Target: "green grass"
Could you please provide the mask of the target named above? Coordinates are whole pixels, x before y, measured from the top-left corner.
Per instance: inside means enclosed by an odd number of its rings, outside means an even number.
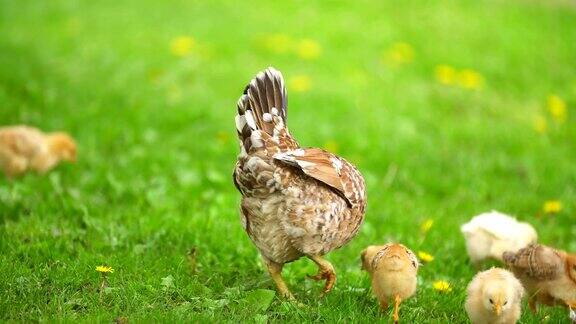
[[[353,7],[339,3],[279,2],[259,1],[241,6],[222,1],[0,1],[0,124],[30,123],[46,130],[66,129],[79,141],[79,163],[61,166],[45,177],[30,174],[14,182],[0,181],[0,319],[12,321],[110,321],[122,315],[132,321],[291,321],[360,322],[387,321],[370,293],[368,276],[360,271],[359,254],[366,245],[394,240],[435,255],[435,260],[420,270],[418,294],[403,305],[400,313],[406,323],[461,323],[467,320],[463,307],[466,286],[475,272],[467,258],[459,226],[475,214],[497,208],[534,224],[542,242],[576,252],[576,8],[567,1],[397,1],[381,4],[374,1],[356,1]],[[303,278],[317,269],[304,259],[287,266],[283,272],[295,294],[308,307],[297,307],[270,296],[273,285],[260,263],[258,253],[241,228],[238,213],[239,196],[230,179],[238,149],[234,129],[235,103],[246,82],[258,71],[270,65],[280,69],[288,79],[303,74],[311,77],[311,90],[299,93],[289,90],[289,128],[304,146],[338,146],[338,153],[357,164],[367,180],[369,203],[366,220],[358,236],[348,245],[328,255],[339,275],[335,290],[325,299],[317,300],[321,285]],[[271,33],[313,39],[323,47],[319,58],[302,60],[293,52],[277,53],[262,46],[262,39]],[[439,84],[433,73],[439,63],[480,72],[485,80],[482,90],[475,91]],[[383,52],[397,42],[406,42],[413,47],[414,61],[394,68],[382,60]],[[524,311],[522,323],[565,322],[567,311],[544,307],[537,316]],[[564,123],[554,122],[546,108],[546,97],[554,92],[566,101],[569,115]],[[170,40],[182,35],[193,36],[198,46],[182,59],[169,53]],[[100,277],[94,268],[104,263],[116,269],[109,277],[109,288],[99,294]],[[564,207],[557,215],[540,215],[544,200],[559,199]],[[454,291],[442,295],[431,288],[436,279],[449,280]],[[197,246],[197,272],[192,275],[185,251]],[[544,135],[534,131],[533,122],[538,114],[547,118],[548,128]],[[420,223],[430,218],[436,222],[426,237],[419,232]]]

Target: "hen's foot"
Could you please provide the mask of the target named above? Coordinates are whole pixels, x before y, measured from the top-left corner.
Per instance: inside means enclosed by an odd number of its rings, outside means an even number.
[[[266,266],[271,277],[275,283],[278,291],[281,297],[286,299],[290,301],[295,301],[296,299],[290,291],[284,281],[281,274],[283,266],[283,264],[276,263],[263,257],[263,260]]]
[[[307,256],[319,266],[319,272],[315,275],[308,275],[309,278],[315,280],[326,280],[326,282],[321,296],[323,296],[330,292],[332,289],[336,280],[336,275],[333,267],[331,263],[319,256]]]

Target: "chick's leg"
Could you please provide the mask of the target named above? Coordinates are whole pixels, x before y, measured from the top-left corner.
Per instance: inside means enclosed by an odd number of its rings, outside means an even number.
[[[319,272],[315,275],[311,276],[309,275],[308,277],[314,280],[326,280],[322,295],[324,295],[331,291],[333,287],[336,280],[336,275],[332,264],[320,256],[307,256],[319,266]]]
[[[278,291],[282,297],[291,300],[296,300],[292,294],[285,283],[283,279],[281,274],[283,266],[283,264],[280,264],[267,259],[267,258],[263,257],[263,260],[266,266],[271,277],[275,283],[277,287]]]
[[[380,301],[380,309],[383,313],[384,312],[388,309],[388,302],[384,299]]]
[[[536,314],[538,309],[537,305],[537,301],[535,296],[531,296],[529,299],[529,303],[528,301],[529,307],[530,309],[533,314]]]
[[[395,295],[394,301],[395,301],[393,317],[394,321],[394,323],[398,323],[399,321],[399,308],[401,301],[401,299],[399,295]]]

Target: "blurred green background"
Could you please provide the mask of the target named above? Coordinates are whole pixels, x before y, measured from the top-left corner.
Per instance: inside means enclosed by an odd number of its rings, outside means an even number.
[[[475,214],[496,209],[534,224],[543,243],[576,252],[576,111],[576,4],[569,0],[405,1],[306,2],[160,1],[0,1],[0,124],[30,124],[46,130],[66,130],[79,141],[79,163],[62,165],[45,177],[29,174],[15,182],[0,181],[0,319],[19,321],[202,321],[236,322],[297,321],[358,322],[388,321],[388,313],[381,314],[370,293],[368,276],[360,271],[359,252],[367,245],[395,240],[435,258],[420,270],[418,295],[402,305],[402,320],[414,323],[461,323],[467,320],[463,307],[466,285],[475,272],[467,258],[459,226]],[[247,81],[269,65],[281,70],[288,83],[290,132],[304,145],[328,148],[355,163],[367,178],[369,203],[366,221],[355,241],[328,256],[339,276],[334,292],[319,301],[320,284],[303,279],[317,269],[309,261],[298,261],[283,270],[290,286],[306,307],[299,307],[273,297],[274,286],[262,266],[257,252],[240,226],[237,209],[239,195],[230,181],[238,149],[234,126],[235,104]],[[544,308],[537,314],[523,313],[522,323],[567,322],[565,309]],[[113,266],[106,289],[100,289],[102,279],[95,266]],[[435,291],[434,281],[448,281],[451,291]],[[427,220],[434,223],[426,232],[420,228]],[[195,257],[186,253],[195,247]]]

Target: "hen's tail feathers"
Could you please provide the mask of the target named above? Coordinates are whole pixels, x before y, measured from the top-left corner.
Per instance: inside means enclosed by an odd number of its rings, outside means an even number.
[[[265,70],[257,74],[246,87],[243,94],[238,101],[237,105],[238,111],[236,117],[236,127],[238,135],[244,149],[248,152],[252,146],[258,147],[263,145],[262,140],[270,137],[274,137],[279,128],[283,128],[286,122],[287,112],[287,96],[283,78],[281,73],[272,67],[270,67]]]

